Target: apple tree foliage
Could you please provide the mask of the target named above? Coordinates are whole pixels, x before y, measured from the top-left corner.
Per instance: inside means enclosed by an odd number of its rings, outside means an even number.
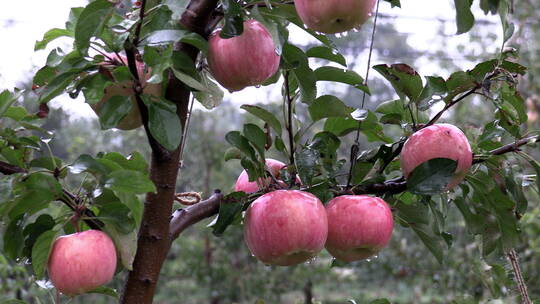
[[[39,51],[59,37],[70,37],[74,43],[70,49],[53,49],[33,79],[35,93],[39,95],[40,113],[31,113],[17,104],[21,91],[3,91],[0,95],[0,116],[3,122],[0,137],[0,171],[9,178],[0,206],[0,217],[5,226],[2,249],[6,257],[18,262],[31,264],[36,279],[45,278],[48,255],[55,236],[74,232],[76,226],[107,231],[117,246],[122,268],[130,272],[121,302],[136,299],[150,304],[160,269],[145,269],[145,261],[138,261],[149,249],[148,238],[167,239],[155,258],[162,263],[171,242],[188,226],[204,218],[217,215],[211,227],[215,235],[226,233],[228,225],[242,223],[242,212],[254,199],[270,189],[247,195],[243,193],[217,193],[209,199],[173,213],[171,189],[165,171],[177,172],[183,146],[189,120],[186,112],[189,94],[207,109],[219,108],[223,94],[206,67],[207,35],[218,25],[223,26],[222,37],[232,37],[242,34],[242,20],[254,17],[268,28],[281,56],[280,70],[264,84],[282,92],[283,117],[261,106],[243,105],[243,109],[258,121],[224,136],[231,147],[225,151],[224,160],[238,159],[252,181],[267,174],[263,163],[269,150],[278,151],[290,165],[281,174],[287,184],[292,186],[297,173],[302,181],[301,189],[315,194],[324,202],[343,193],[379,195],[393,207],[395,220],[405,229],[411,229],[439,262],[444,263],[445,255],[452,251],[453,237],[446,228],[448,208],[458,208],[471,234],[478,235],[484,257],[508,255],[519,244],[522,227],[520,220],[527,211],[531,195],[538,201],[540,163],[519,148],[538,142],[539,131],[527,129],[526,107],[517,85],[528,69],[519,63],[519,52],[505,48],[469,70],[452,72],[448,77],[418,74],[412,66],[398,62],[390,62],[369,67],[382,76],[395,91],[396,99],[378,101],[375,110],[350,107],[337,97],[318,93],[317,83],[332,82],[344,84],[370,95],[369,82],[347,66],[346,60],[328,37],[304,27],[290,1],[191,1],[155,0],[141,1],[142,7],[123,1],[94,0],[85,7],[73,8],[64,28],[50,29],[34,47]],[[113,80],[134,82],[137,101],[153,155],[150,163],[138,152],[128,155],[107,151],[94,155],[82,154],[73,162],[67,162],[48,152],[54,134],[39,127],[47,115],[47,103],[65,92],[73,97],[82,95],[88,104],[98,103]],[[474,153],[474,164],[464,182],[451,191],[443,191],[457,164],[450,159],[433,159],[416,168],[408,180],[404,179],[399,168],[399,155],[406,139],[415,131],[444,119],[444,113],[459,103],[469,103],[474,112],[473,95],[477,102],[488,103],[493,109],[493,117],[487,125],[460,126],[467,134]],[[515,28],[509,18],[512,0],[455,0],[457,34],[468,32],[474,26],[475,18],[470,6],[478,3],[485,14],[499,14],[505,42],[512,37]],[[113,128],[134,106],[130,96],[118,97],[100,112],[100,122],[103,129]],[[162,85],[162,96],[144,95],[137,87],[136,57],[141,57],[151,72],[148,82]],[[290,27],[298,27],[319,44],[306,50],[289,36]],[[125,53],[128,61],[105,73],[100,64],[108,53]],[[141,273],[150,277],[138,295],[128,286],[136,286]],[[350,142],[354,138],[347,158],[339,157],[338,150]],[[397,11],[407,1],[385,0]],[[158,228],[152,221],[152,216],[170,221]],[[167,197],[166,207],[156,208],[157,197]],[[378,144],[377,148],[365,149],[359,139]],[[96,291],[117,297],[113,290],[102,288]],[[309,58],[317,58],[326,65],[315,66]],[[299,111],[304,111],[306,119],[300,120]]]

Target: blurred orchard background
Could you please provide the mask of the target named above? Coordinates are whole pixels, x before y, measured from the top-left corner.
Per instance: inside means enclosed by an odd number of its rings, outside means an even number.
[[[200,223],[175,242],[161,274],[155,303],[215,304],[230,303],[314,303],[309,300],[313,295],[315,303],[344,303],[344,299],[350,299],[349,303],[365,303],[383,296],[395,303],[515,303],[518,291],[509,289],[510,266],[506,260],[483,261],[479,246],[471,241],[473,237],[466,231],[462,217],[454,207],[448,221],[454,240],[441,266],[411,231],[396,226],[390,245],[373,259],[330,268],[333,259],[325,252],[306,264],[285,268],[265,266],[252,257],[244,244],[241,226],[233,226],[225,236],[217,238],[205,227],[210,221]],[[447,78],[452,71],[470,69],[477,63],[487,60],[500,50],[502,30],[498,16],[484,15],[475,3],[476,24],[468,34],[456,35],[453,1],[403,0],[401,9],[393,8],[386,2],[381,2],[373,54],[372,65],[384,63],[407,63],[423,75],[436,75]],[[203,197],[207,197],[216,185],[225,192],[230,191],[242,167],[237,160],[224,162],[223,153],[227,144],[223,138],[227,132],[239,128],[251,119],[239,106],[246,103],[277,107],[280,100],[278,84],[257,91],[253,88],[227,95],[221,106],[204,115],[202,107],[193,113],[182,176],[199,178],[179,180],[177,192],[204,189]],[[5,2],[0,13],[0,90],[18,88],[29,89],[24,99],[28,105],[38,106],[30,89],[32,74],[43,64],[51,48],[62,45],[62,39],[52,44],[45,50],[33,53],[34,41],[40,40],[47,29],[63,26],[71,7],[86,5],[85,0],[63,0],[45,1],[19,0]],[[101,132],[97,117],[83,100],[65,96],[54,100],[45,128],[56,132],[52,144],[53,154],[72,162],[81,153],[94,155],[100,151],[116,151],[126,154],[136,151],[149,155],[143,130],[125,131],[110,130]],[[511,17],[516,26],[516,33],[507,45],[520,50],[521,64],[531,68],[519,89],[526,99],[531,127],[539,128],[540,94],[540,0],[522,0],[515,2],[515,12]],[[35,282],[23,265],[15,265],[0,254],[0,301],[18,296],[30,303],[52,303],[52,292],[46,289],[46,282]],[[522,269],[533,299],[540,299],[540,202],[529,202],[531,209],[523,220],[523,248],[519,248]],[[373,21],[372,17],[361,29],[344,36],[331,36],[341,52],[346,56],[349,67],[361,75],[365,75]],[[493,111],[492,105],[479,99],[472,102],[460,104],[443,119],[463,127],[465,133],[472,132],[468,127],[485,125]],[[376,73],[370,73],[369,83],[372,93],[366,103],[371,110],[380,102],[395,98],[393,91]],[[360,106],[362,95],[350,87],[333,84],[317,88],[322,92],[336,95],[351,106]],[[112,298],[83,295],[70,303],[108,303]],[[123,277],[117,277],[116,288],[121,289]],[[0,179],[0,197],[7,184]],[[314,41],[304,40],[303,45],[307,50]],[[370,143],[364,139],[362,149],[369,148]],[[343,150],[340,157],[346,158],[349,151]],[[189,300],[177,296],[189,294]],[[321,129],[313,128],[315,134]]]

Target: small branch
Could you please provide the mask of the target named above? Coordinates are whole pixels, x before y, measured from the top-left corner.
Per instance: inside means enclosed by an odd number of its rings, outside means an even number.
[[[5,175],[10,175],[18,173],[27,173],[29,172],[25,169],[15,165],[0,161],[0,173],[3,173]],[[83,215],[88,218],[84,220],[89,227],[93,229],[100,230],[104,225],[102,222],[96,219],[95,220],[96,216],[91,210],[85,209]],[[71,210],[77,210],[77,201],[78,201],[77,197],[66,190],[63,190],[63,196],[56,199],[66,204]]]
[[[22,168],[8,163],[2,162],[0,160],[0,173],[4,174],[5,175],[10,175],[18,173],[25,173],[28,171]]]
[[[133,42],[135,46],[137,46],[140,40],[140,35],[145,14],[146,0],[142,0],[140,10],[139,17],[139,21],[135,30],[135,32]]]
[[[521,296],[521,304],[531,304],[533,303],[530,298],[528,293],[528,289],[526,284],[523,278],[516,251],[514,249],[510,249],[506,254],[506,255],[512,266],[515,278],[516,283]]]
[[[223,198],[223,194],[217,189],[212,196],[207,199],[189,207],[176,210],[173,214],[170,223],[170,240],[172,241],[176,239],[185,229],[194,224],[217,213],[219,210],[219,205]]]
[[[479,89],[481,88],[481,84],[477,84],[477,85],[458,98],[450,102],[439,112],[426,124],[421,128],[424,128],[430,126],[436,123],[440,118],[443,114],[445,112],[453,106],[460,102],[460,101],[473,94]]]
[[[531,142],[539,142],[540,140],[540,136],[536,135],[537,136],[532,136],[524,138],[498,148],[490,151],[489,154],[491,156],[500,155],[511,152],[515,152],[519,151],[521,146],[525,145]],[[485,161],[485,159],[480,157],[478,157],[473,160],[473,164],[480,163],[484,161]]]
[[[295,151],[294,142],[294,138],[292,120],[292,110],[293,112],[292,106],[293,101],[290,95],[289,78],[289,73],[290,72],[286,71],[284,76],[285,98],[285,104],[287,108],[287,126],[286,124],[289,139],[290,153],[289,158],[290,165],[294,165],[295,161],[294,156]]]

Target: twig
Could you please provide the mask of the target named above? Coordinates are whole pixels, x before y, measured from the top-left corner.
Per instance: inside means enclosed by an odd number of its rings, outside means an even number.
[[[134,38],[133,43],[137,46],[140,40],[140,35],[144,17],[145,17],[145,14],[146,0],[142,0],[140,10],[139,17],[139,21],[135,30]]]
[[[20,173],[27,173],[29,172],[25,169],[15,165],[0,161],[0,173],[6,175],[10,175]],[[96,219],[95,220],[96,216],[91,210],[85,209],[83,213],[84,216],[89,217],[83,221],[91,228],[99,230],[105,225],[102,222]],[[63,189],[63,195],[56,199],[67,205],[71,209],[75,211],[77,208],[77,197],[68,191]]]
[[[287,124],[286,124],[289,140],[290,151],[289,160],[290,165],[294,166],[295,162],[294,154],[295,152],[294,139],[292,119],[293,105],[293,100],[290,95],[289,78],[289,73],[287,70],[284,75],[285,98],[284,102],[287,109]],[[294,177],[294,171],[292,175]]]
[[[450,102],[440,111],[426,124],[421,128],[424,128],[430,126],[434,124],[438,121],[445,111],[446,111],[458,103],[462,100],[476,92],[476,90],[481,88],[481,84],[477,84],[477,85],[458,98]]]
[[[191,103],[188,111],[186,116],[186,122],[184,127],[181,139],[179,157],[179,163],[181,169],[183,166],[183,154],[187,140],[188,136],[187,136],[193,108],[194,102],[194,95],[192,95],[191,99]]]
[[[536,135],[532,136],[521,139],[514,142],[490,151],[489,154],[490,156],[501,155],[510,152],[514,152],[519,151],[521,146],[525,145],[531,142],[539,142],[540,140],[540,136]],[[473,160],[473,164],[480,163],[484,161],[485,161],[485,159],[480,157],[478,157]]]
[[[527,286],[523,278],[521,270],[518,259],[518,256],[515,249],[510,249],[506,254],[506,255],[512,266],[515,278],[516,283],[521,296],[521,304],[533,304],[529,296]]]

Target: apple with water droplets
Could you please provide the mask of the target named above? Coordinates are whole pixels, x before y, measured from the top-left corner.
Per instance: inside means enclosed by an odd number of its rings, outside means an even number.
[[[371,15],[377,0],[294,0],[296,10],[303,23],[309,28],[321,33],[331,34],[344,32],[360,26],[366,22]]]
[[[320,200],[312,194],[297,190],[277,190],[265,194],[256,199],[246,211],[244,221],[244,236],[246,244],[253,255],[263,263],[271,265],[287,266],[302,263],[314,257],[323,249],[327,238],[328,226],[326,211]]]
[[[436,158],[447,158],[457,161],[457,167],[453,177],[446,189],[451,189],[461,182],[465,177],[472,164],[472,153],[470,145],[466,136],[460,129],[453,125],[444,123],[440,123],[426,127],[416,132],[409,137],[405,143],[401,152],[400,160],[402,171],[405,177],[409,177],[415,168],[426,161]]]
[[[225,39],[220,36],[221,30],[217,30],[209,37],[208,64],[211,73],[220,84],[231,92],[241,90],[249,86],[255,86],[261,84],[276,73],[279,67],[280,57],[276,52],[276,47],[271,35],[265,27],[259,22],[255,20],[248,20],[243,23],[243,31],[241,35]]]
[[[391,237],[393,229],[393,219],[391,209],[385,201],[377,197],[373,197],[364,195],[343,195],[333,199],[327,204],[326,208],[328,219],[328,236],[326,244],[326,248],[329,253],[336,258],[343,261],[350,262],[368,258],[374,255],[387,245]]]
[[[89,230],[59,237],[54,242],[48,260],[48,273],[51,281],[58,291],[69,296],[85,293],[107,283],[112,279],[116,269],[117,258],[115,246],[113,242],[109,236],[103,232],[98,230]]]

